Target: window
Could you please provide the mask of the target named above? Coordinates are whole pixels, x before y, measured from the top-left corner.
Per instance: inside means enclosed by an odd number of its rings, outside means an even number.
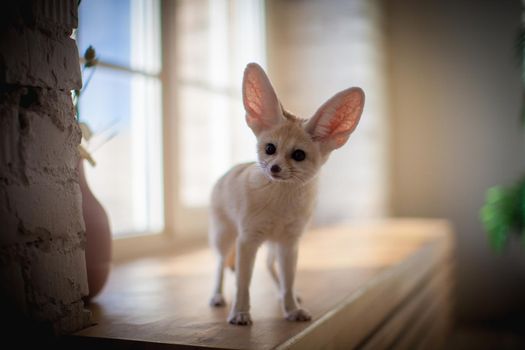
[[[181,144],[179,148],[180,156],[180,200],[182,206],[193,208],[203,207],[207,205],[211,188],[216,179],[234,164],[249,160],[254,160],[255,140],[251,132],[244,124],[244,112],[241,97],[241,82],[244,68],[248,62],[255,61],[265,65],[264,2],[260,0],[229,0],[197,1],[187,0],[178,2],[176,14],[176,52],[178,108]]]
[[[206,209],[211,188],[218,177],[235,163],[254,159],[254,139],[249,129],[245,127],[240,85],[245,64],[254,60],[265,66],[264,0],[188,0],[166,1],[130,0],[91,0],[82,2],[79,8],[78,46],[81,55],[90,44],[96,49],[100,62],[80,101],[80,118],[91,126],[96,135],[89,146],[97,163],[96,167],[86,167],[86,174],[92,190],[108,211],[115,235],[161,232],[174,232],[178,235],[204,233],[207,222]],[[161,53],[161,24],[163,29],[162,38],[163,53]],[[166,59],[161,67],[161,54]]]
[[[192,239],[205,233],[208,221],[207,208],[212,185],[232,164],[255,159],[255,139],[245,123],[240,84],[246,62],[255,61],[264,66],[266,60],[264,0],[179,0],[163,3],[163,26],[164,44],[171,52],[163,57],[171,63],[166,66],[165,78],[168,83],[164,94],[167,124],[175,125],[165,134],[169,155],[166,159],[167,230],[174,232],[183,239]]]
[[[162,140],[161,82],[160,17],[160,2],[147,0],[91,0],[82,2],[79,8],[79,25],[77,36],[79,51],[81,55],[90,44],[96,49],[99,62],[91,79],[84,80],[85,89],[82,93],[79,104],[79,119],[90,126],[95,135],[90,141],[88,146],[98,164],[94,167],[86,166],[86,174],[92,190],[105,207],[109,215],[113,233],[117,235],[159,232],[163,230],[164,222],[163,201]]]
[[[178,236],[185,236],[190,239],[205,232],[208,220],[206,210],[212,185],[226,170],[236,163],[255,159],[255,140],[250,130],[245,126],[241,92],[241,84],[244,68],[248,62],[255,61],[266,66],[264,0],[180,0],[168,3],[174,6],[168,11],[163,11],[163,18],[173,25],[163,29],[164,41],[173,53],[165,59],[170,61],[174,72],[166,72],[166,98],[169,104],[167,118],[176,118],[168,138],[176,140],[165,148],[173,152],[167,159],[167,186],[175,188],[165,203],[169,213],[166,217],[168,230],[176,232]],[[173,165],[168,163],[175,160]]]

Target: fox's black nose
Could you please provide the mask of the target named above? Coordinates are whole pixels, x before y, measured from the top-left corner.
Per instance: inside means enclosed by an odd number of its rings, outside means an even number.
[[[272,173],[279,173],[281,170],[281,168],[277,165],[272,165],[270,169]]]

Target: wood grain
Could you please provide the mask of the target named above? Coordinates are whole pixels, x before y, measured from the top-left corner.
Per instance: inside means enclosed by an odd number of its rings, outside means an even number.
[[[417,287],[399,305],[383,322],[377,330],[369,335],[367,341],[359,348],[365,350],[393,348],[398,343],[408,334],[412,333],[412,329],[416,327],[422,315],[426,314],[430,311],[433,315],[436,322],[441,319],[445,319],[449,316],[444,312],[447,307],[446,303],[448,296],[443,289],[450,289],[450,275],[451,265],[444,263],[442,267],[437,267],[427,279],[421,281]],[[427,332],[419,332],[416,336],[416,342],[420,339],[426,339],[428,336]]]
[[[181,255],[152,257],[131,262],[114,267],[107,287],[91,306],[97,324],[76,334],[69,340],[76,345],[122,348],[132,346],[139,349],[196,348],[264,349],[283,348],[311,349],[328,348],[352,348],[364,344],[399,307],[423,283],[441,298],[447,301],[449,285],[442,277],[431,278],[436,271],[450,269],[451,228],[447,222],[439,220],[410,220],[406,219],[335,227],[312,231],[306,234],[301,245],[296,286],[304,305],[314,315],[311,323],[290,323],[283,319],[274,285],[263,265],[264,251],[259,252],[251,290],[253,326],[247,327],[232,326],[225,321],[233,295],[234,275],[227,274],[225,284],[228,304],[226,308],[215,309],[207,306],[213,281],[214,259],[208,247]],[[417,299],[428,300],[425,294]],[[393,327],[395,332],[404,327]]]

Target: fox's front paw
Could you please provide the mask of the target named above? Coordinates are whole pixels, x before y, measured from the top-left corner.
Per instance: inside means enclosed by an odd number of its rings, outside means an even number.
[[[232,311],[229,316],[227,321],[231,324],[238,325],[251,325],[252,323],[251,317],[249,312],[245,312]]]
[[[308,311],[300,308],[286,313],[286,319],[289,321],[302,322],[311,320],[311,316]]]
[[[210,300],[210,306],[215,307],[222,307],[226,305],[224,298],[222,294],[215,294]]]

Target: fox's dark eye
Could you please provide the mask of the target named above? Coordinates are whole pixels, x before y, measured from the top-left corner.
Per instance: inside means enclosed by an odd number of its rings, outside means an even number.
[[[296,161],[303,161],[306,157],[305,151],[298,149],[292,153],[292,159],[294,159]]]
[[[266,154],[271,155],[273,155],[276,151],[276,146],[274,144],[270,143],[266,145],[265,150]]]

